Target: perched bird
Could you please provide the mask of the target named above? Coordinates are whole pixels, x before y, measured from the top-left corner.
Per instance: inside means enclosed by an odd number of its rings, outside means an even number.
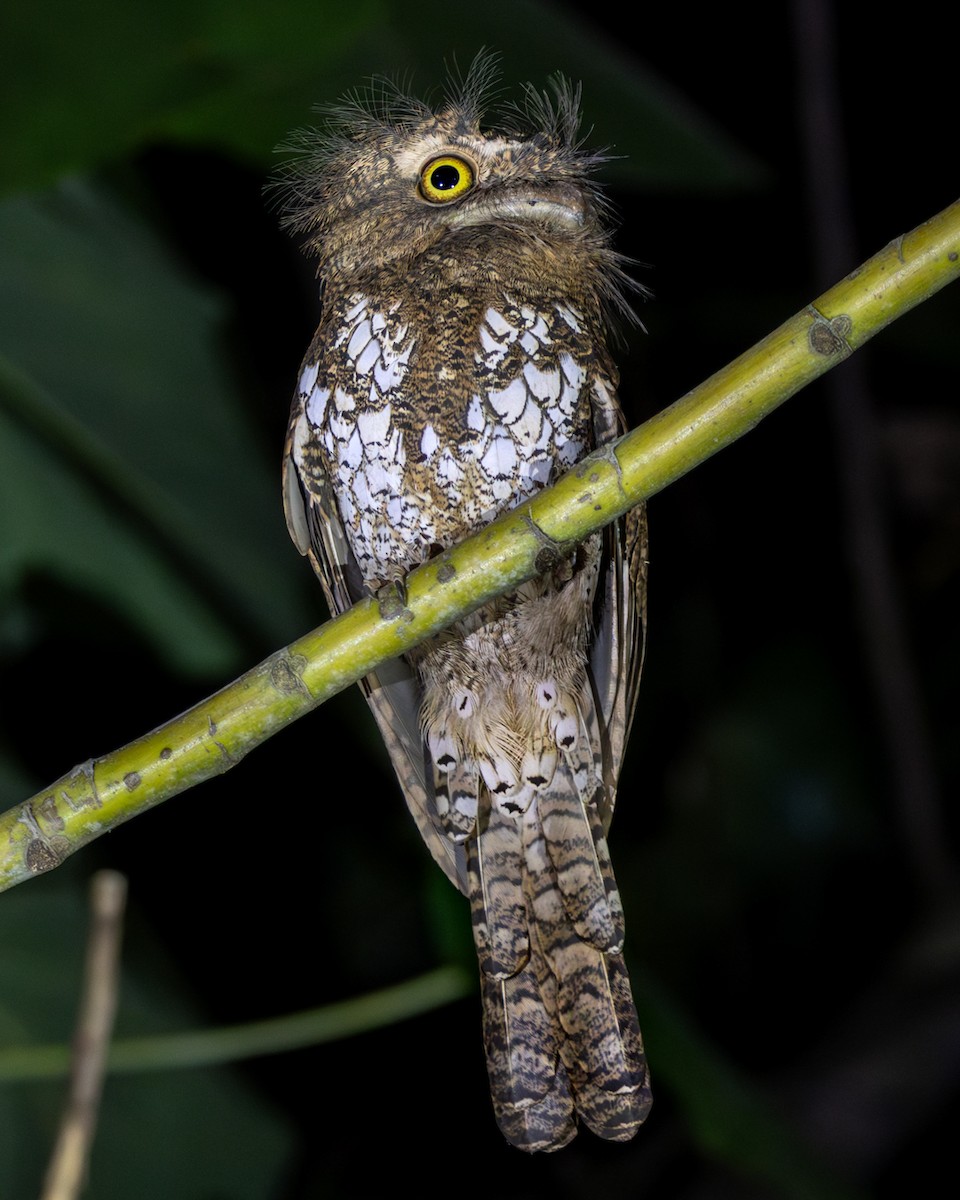
[[[624,279],[591,174],[600,159],[578,147],[579,92],[558,77],[549,93],[528,88],[493,131],[481,123],[497,76],[494,62],[482,55],[434,108],[382,83],[328,111],[325,129],[308,136],[288,182],[288,221],[317,261],[323,314],[301,368],[285,452],[284,493],[289,533],[316,569],[334,613],[401,580],[406,573],[530,496],[590,450],[621,433],[616,370],[607,350],[608,318],[623,302]],[[413,815],[432,856],[470,900],[481,975],[484,1041],[496,1119],[509,1142],[526,1150],[556,1150],[575,1136],[578,1118],[603,1139],[631,1138],[649,1110],[648,1073],[623,956],[623,915],[606,842],[641,659],[646,525],[636,510],[625,522],[591,537],[558,566],[471,614],[362,683]]]

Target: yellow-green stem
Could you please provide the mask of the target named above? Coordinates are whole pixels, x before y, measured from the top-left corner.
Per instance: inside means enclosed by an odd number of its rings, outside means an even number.
[[[0,816],[0,890],[51,868],[86,843],[134,815],[236,764],[250,749],[390,658],[395,657],[493,596],[535,575],[589,534],[663,488],[754,427],[769,412],[840,361],[895,319],[960,275],[960,206],[959,202],[890,245],[716,375],[634,431],[584,460],[549,488],[454,549],[431,561],[408,576],[405,599],[388,613],[371,598],[280,651],[190,711],[112,754],[84,763],[40,793]]]

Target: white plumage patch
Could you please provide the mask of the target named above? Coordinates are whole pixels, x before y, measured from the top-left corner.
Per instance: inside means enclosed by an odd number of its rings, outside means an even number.
[[[483,403],[480,396],[476,394],[472,396],[467,408],[466,419],[466,424],[468,429],[475,432],[482,432],[486,426],[486,420],[483,409]]]
[[[368,409],[358,415],[357,427],[361,440],[368,449],[375,447],[382,447],[387,442],[391,428],[391,406],[388,402],[382,409],[376,410]]]
[[[566,306],[558,304],[556,308],[557,313],[567,324],[572,331],[576,333],[582,333],[582,328],[579,316],[573,310]]]
[[[351,373],[338,372],[331,399],[331,387],[317,384],[319,368],[311,364],[301,376],[301,389],[310,388],[304,411],[310,428],[301,434],[301,446],[310,436],[324,447],[336,482],[341,517],[358,563],[367,578],[376,578],[379,563],[394,557],[396,539],[433,538],[432,522],[405,487],[406,447],[394,417],[393,396],[399,396],[416,342],[407,323],[396,318],[398,304],[383,312],[364,295],[356,294],[351,300],[334,341],[351,367]],[[432,454],[440,444],[434,431],[432,440],[424,429],[423,442]]]
[[[436,469],[436,477],[441,484],[451,489],[458,488],[463,478],[464,472],[456,457],[449,447],[445,447],[439,457]]]
[[[480,462],[485,473],[494,479],[513,479],[517,465],[517,448],[512,438],[507,434],[502,426],[498,425],[494,428],[494,433]]]
[[[490,306],[485,312],[485,322],[499,342],[506,344],[515,339],[519,332],[518,327],[512,323],[500,312]]]
[[[588,400],[583,394],[587,371],[569,352],[558,350],[571,330],[580,331],[580,316],[567,305],[556,304],[542,313],[505,295],[502,308],[489,306],[478,329],[475,361],[480,372],[491,377],[488,392],[472,396],[465,414],[466,429],[477,436],[464,438],[459,447],[460,460],[475,461],[488,481],[489,492],[482,510],[485,515],[511,497],[519,500],[542,487],[549,479],[553,462],[575,462],[584,448],[583,431]],[[509,491],[503,487],[508,478],[512,483]]]
[[[425,426],[421,435],[420,442],[420,449],[425,459],[429,460],[439,445],[439,439],[432,425],[428,422]]]
[[[489,392],[487,397],[488,403],[503,423],[508,426],[518,420],[526,407],[528,400],[528,391],[523,377],[519,377],[512,380],[506,388]]]
[[[305,366],[301,374],[299,382],[298,391],[301,398],[304,399],[309,395],[315,385],[319,369],[319,361]]]
[[[548,483],[555,464],[566,466],[581,456],[590,428],[590,396],[585,394],[587,368],[571,351],[569,339],[580,330],[582,317],[567,304],[553,303],[542,311],[504,295],[502,304],[488,306],[475,332],[476,389],[469,395],[459,420],[438,421],[418,412],[420,399],[407,377],[417,345],[414,322],[399,301],[382,307],[360,292],[350,297],[332,344],[342,357],[328,356],[326,376],[315,363],[304,369],[299,383],[309,428],[302,433],[301,444],[310,436],[324,448],[340,502],[345,531],[365,579],[380,582],[383,562],[422,562],[455,515],[458,530],[475,526]],[[429,472],[411,483],[413,469]]]
[[[318,427],[323,421],[327,403],[330,395],[329,389],[313,386],[310,391],[306,402],[306,411],[309,421]]]
[[[556,401],[561,391],[562,381],[561,373],[558,368],[542,370],[533,362],[528,362],[523,369],[523,381],[534,400],[546,404]]]

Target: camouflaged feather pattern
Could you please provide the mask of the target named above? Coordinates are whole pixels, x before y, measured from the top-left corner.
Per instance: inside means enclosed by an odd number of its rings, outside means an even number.
[[[386,88],[335,109],[293,176],[290,220],[317,259],[322,291],[322,319],[301,368],[285,456],[285,501],[291,536],[315,566],[333,610],[340,611],[486,524],[620,431],[616,371],[606,345],[607,313],[619,302],[619,271],[589,174],[596,160],[576,147],[577,95],[560,81],[551,96],[528,89],[523,113],[513,112],[499,132],[483,131],[480,118],[493,67],[482,57],[437,110]],[[640,665],[646,548],[643,516],[636,512],[615,528],[587,540],[565,563],[479,610],[363,682],[418,828],[436,860],[470,900],[481,975],[484,1039],[496,1118],[509,1142],[526,1150],[555,1150],[575,1136],[577,1118],[603,1138],[631,1138],[650,1108],[647,1068],[623,957],[623,914],[605,841]]]

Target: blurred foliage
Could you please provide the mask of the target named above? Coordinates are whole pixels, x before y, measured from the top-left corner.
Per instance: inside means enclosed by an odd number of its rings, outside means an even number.
[[[30,571],[48,572],[80,589],[104,596],[176,666],[197,671],[227,671],[239,660],[242,643],[235,634],[247,624],[275,641],[309,617],[275,582],[277,573],[289,566],[275,480],[234,397],[234,387],[217,339],[223,324],[223,302],[177,268],[142,223],[129,216],[105,194],[74,182],[43,196],[14,198],[0,204],[0,242],[6,248],[0,269],[1,351],[8,403],[0,414],[0,588],[15,592],[17,579]],[[242,489],[228,487],[230,477],[244,480]]]
[[[209,1070],[112,1077],[106,1090],[100,1119],[102,1135],[95,1146],[91,1170],[92,1194],[107,1200],[150,1194],[195,1197],[219,1195],[255,1200],[276,1191],[280,1165],[291,1152],[291,1131],[273,1104],[230,1070]],[[0,1037],[5,1042],[30,1043],[63,1036],[73,1026],[87,924],[81,875],[71,867],[36,894],[12,892],[0,911]],[[12,1198],[34,1196],[56,1132],[64,1097],[63,1082],[7,1085],[0,1090],[0,1156],[3,1194]],[[198,1022],[197,1007],[186,999],[183,987],[169,985],[169,967],[153,936],[134,919],[130,933],[138,939],[136,975],[128,971],[121,994],[117,1035],[174,1030]]]
[[[630,177],[659,186],[730,187],[757,173],[757,167],[703,117],[685,109],[625,56],[616,55],[583,22],[540,0],[506,0],[455,9],[440,0],[421,0],[417,4],[372,0],[345,5],[329,0],[173,0],[161,10],[147,0],[97,0],[81,7],[54,0],[43,0],[34,8],[7,6],[0,21],[0,37],[6,48],[3,104],[0,108],[0,178],[7,189],[53,182],[65,172],[90,169],[151,142],[165,140],[215,147],[259,165],[320,99],[328,102],[377,73],[414,74],[420,89],[438,88],[445,81],[444,63],[467,63],[488,43],[500,52],[507,78],[546,80],[577,46],[576,67],[588,95],[586,117],[604,113],[604,136],[614,138]],[[509,39],[495,34],[509,28]]]
[[[346,6],[318,0],[41,1],[0,10],[0,671],[0,789],[9,805],[80,761],[139,735],[324,617],[318,589],[287,540],[279,502],[279,458],[294,373],[316,314],[315,286],[261,198],[276,146],[311,110],[382,70],[428,91],[484,44],[502,52],[506,85],[561,71],[582,81],[590,139],[619,155],[607,172],[622,219],[620,245],[656,296],[623,364],[623,399],[632,423],[649,416],[811,298],[785,6],[767,6],[759,54],[754,23],[732,10],[643,12],[638,36],[611,14],[528,0],[469,6],[365,0]],[[816,389],[652,504],[652,617],[646,680],[612,840],[658,1099],[648,1126],[628,1148],[601,1146],[585,1134],[559,1156],[529,1160],[501,1145],[489,1108],[476,1002],[464,1002],[358,1039],[227,1069],[116,1077],[108,1082],[89,1195],[284,1198],[369,1195],[402,1174],[425,1194],[448,1192],[467,1159],[495,1178],[501,1196],[773,1197],[902,1196],[945,1156],[959,1095],[949,1047],[919,1060],[903,1091],[927,1081],[914,1125],[877,1135],[869,1157],[813,1139],[797,1079],[830,1111],[827,1078],[849,1044],[844,1020],[878,1010],[889,981],[955,990],[957,958],[942,947],[935,978],[917,967],[923,872],[906,852],[845,565],[837,477],[843,466]],[[467,913],[421,849],[360,696],[354,691],[261,749],[238,769],[113,834],[62,870],[0,899],[0,1038],[16,1044],[68,1039],[78,988],[86,876],[102,862],[126,871],[132,884],[120,1029],[146,1033],[275,1016],[399,981],[447,960],[473,966]],[[900,323],[867,351],[879,400],[891,535],[945,789],[956,786],[960,457],[955,378],[958,298],[947,294]],[[845,17],[842,61],[862,255],[944,206],[955,188],[935,119],[951,102],[922,68],[878,123],[868,67],[888,54],[880,35]],[[0,1196],[33,1195],[51,1145],[63,1087],[40,1082],[0,1087]],[[254,807],[276,814],[267,870],[250,883],[239,830]],[[882,1051],[912,1019],[905,1010],[873,1037],[873,1074],[883,1075]]]

